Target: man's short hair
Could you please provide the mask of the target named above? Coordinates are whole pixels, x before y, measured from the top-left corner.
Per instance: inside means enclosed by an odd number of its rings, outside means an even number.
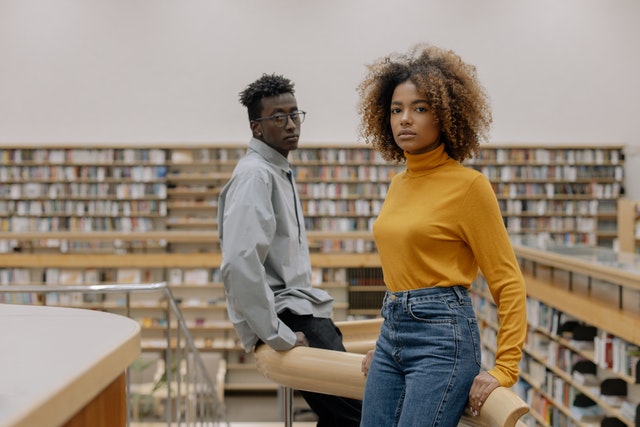
[[[263,74],[260,78],[247,86],[239,95],[241,104],[247,107],[249,120],[253,120],[260,117],[262,110],[261,100],[266,97],[276,96],[281,94],[288,93],[294,94],[294,83],[289,79],[281,75],[271,74]]]

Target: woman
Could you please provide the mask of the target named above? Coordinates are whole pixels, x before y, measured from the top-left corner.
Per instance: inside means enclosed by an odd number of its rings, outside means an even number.
[[[427,45],[417,45],[407,55],[393,54],[372,63],[367,76],[357,89],[360,96],[359,112],[362,116],[361,135],[387,160],[406,162],[406,170],[393,178],[382,209],[373,227],[387,289],[381,312],[384,320],[372,360],[363,360],[363,373],[367,374],[361,426],[456,426],[467,404],[476,415],[491,391],[500,385],[509,387],[515,383],[526,330],[526,298],[524,281],[503,223],[497,200],[489,182],[481,173],[461,165],[463,160],[478,153],[480,140],[486,139],[491,122],[491,114],[484,89],[477,80],[475,67],[465,63],[454,52]],[[498,334],[495,366],[487,372],[480,369],[481,355],[478,326],[467,292],[479,270],[483,272],[498,309],[500,328]]]

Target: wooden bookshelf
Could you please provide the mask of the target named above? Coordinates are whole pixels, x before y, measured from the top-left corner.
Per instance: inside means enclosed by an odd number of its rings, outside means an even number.
[[[583,246],[540,245],[533,240],[514,246],[524,274],[527,286],[527,315],[529,327],[528,336],[523,355],[521,381],[517,388],[533,410],[525,421],[530,427],[566,425],[583,426],[600,425],[600,418],[613,417],[629,427],[636,426],[637,406],[640,399],[640,318],[640,257],[632,254],[621,254],[609,249]],[[474,285],[473,299],[482,328],[483,362],[491,365],[495,354],[495,342],[498,325],[497,311],[481,275]],[[600,385],[606,378],[623,382],[627,388],[626,403],[612,402],[612,397],[601,393]],[[595,405],[589,412],[600,412],[599,416],[588,418],[573,406],[577,394],[585,396]],[[579,340],[565,329],[572,322],[593,331],[592,340]],[[586,382],[585,377],[573,371],[579,361],[592,363],[594,368],[593,384]]]
[[[472,167],[484,173],[491,181],[499,200],[505,223],[511,236],[525,238],[544,235],[559,243],[581,243],[590,245],[612,247],[617,236],[617,200],[623,192],[624,168],[624,151],[622,146],[602,146],[596,147],[574,146],[483,146],[479,157],[467,163]]]
[[[203,351],[220,352],[232,367],[252,363],[242,352],[226,316],[224,292],[218,272],[221,260],[217,226],[217,198],[239,158],[244,154],[246,145],[181,145],[157,147],[150,144],[136,146],[100,145],[85,147],[49,146],[45,148],[3,145],[0,154],[0,283],[42,284],[60,277],[114,283],[119,276],[167,281],[178,298],[197,343]],[[383,203],[391,178],[405,167],[385,162],[368,145],[305,145],[290,154],[304,211],[313,269],[313,285],[324,287],[335,297],[335,320],[376,316],[385,291],[371,227]],[[509,232],[515,239],[544,234],[553,240],[608,245],[617,237],[617,200],[622,183],[624,154],[621,147],[545,147],[515,146],[483,146],[480,158],[468,164],[486,174],[495,186]],[[133,302],[134,316],[141,322],[147,349],[157,350],[166,321],[162,303],[149,298]],[[123,312],[121,300],[86,301],[79,297],[67,305]],[[39,296],[26,296],[21,302],[43,303]],[[184,280],[185,275],[200,276],[197,283]],[[228,387],[252,387],[250,383]]]
[[[640,253],[640,202],[631,200],[626,198],[620,198],[618,201],[618,215],[617,219],[619,226],[618,234],[619,246],[620,251],[627,252],[633,252]]]

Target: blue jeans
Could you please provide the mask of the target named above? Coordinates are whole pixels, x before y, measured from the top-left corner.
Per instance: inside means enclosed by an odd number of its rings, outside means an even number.
[[[457,426],[468,400],[468,395],[474,378],[479,373],[481,360],[480,337],[477,322],[467,290],[462,285],[449,288],[438,287],[386,293],[381,312],[384,320],[366,382],[363,404],[361,427],[418,427],[427,426],[450,427]]]

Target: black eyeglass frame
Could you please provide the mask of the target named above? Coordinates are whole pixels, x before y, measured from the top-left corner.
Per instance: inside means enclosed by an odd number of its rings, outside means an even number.
[[[252,121],[257,121],[272,120],[274,125],[279,128],[283,128],[287,125],[289,118],[294,124],[299,125],[304,122],[306,116],[306,112],[302,110],[298,110],[290,113],[278,113],[271,116],[254,119]],[[280,119],[284,120],[281,124],[277,124]]]

